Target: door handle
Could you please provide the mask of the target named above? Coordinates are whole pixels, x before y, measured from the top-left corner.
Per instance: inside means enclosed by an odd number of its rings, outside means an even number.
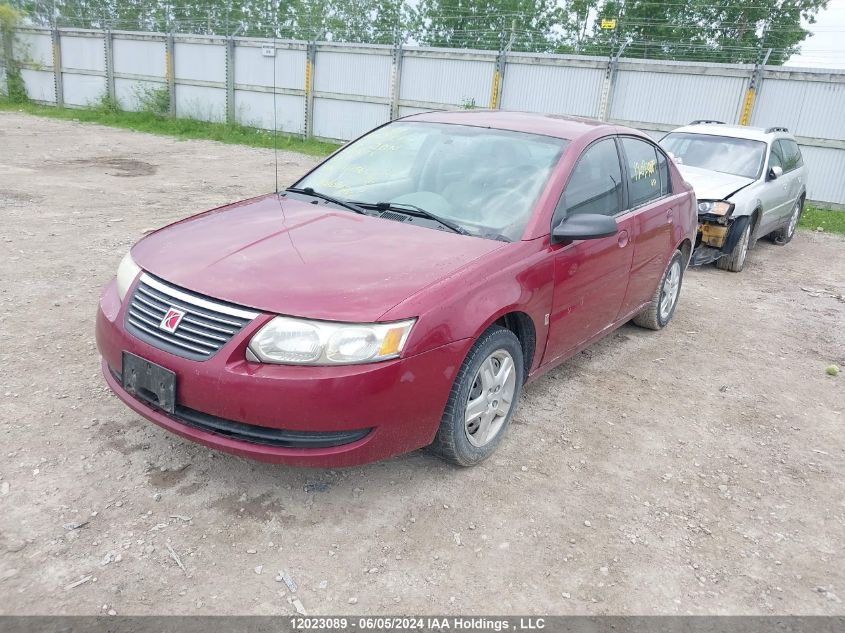
[[[673,215],[673,209],[669,208],[666,214],[667,222],[667,223],[671,224],[672,223],[674,218]]]
[[[629,236],[628,231],[624,229],[617,234],[617,238],[618,244],[620,248],[624,248],[628,244],[629,240]]]

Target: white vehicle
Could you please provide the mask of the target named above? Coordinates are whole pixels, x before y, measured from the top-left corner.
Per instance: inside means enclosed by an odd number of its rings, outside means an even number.
[[[698,201],[699,225],[698,237],[691,264],[700,265],[715,261],[718,268],[735,272],[742,271],[749,248],[761,237],[768,236],[774,243],[784,245],[792,239],[802,212],[806,194],[807,173],[798,144],[785,127],[759,128],[726,124],[716,121],[695,121],[668,134],[659,142],[674,158],[682,175],[694,188]]]

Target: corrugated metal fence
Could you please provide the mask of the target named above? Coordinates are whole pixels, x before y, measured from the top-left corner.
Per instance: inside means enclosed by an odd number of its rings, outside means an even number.
[[[845,205],[845,70],[822,70],[718,64],[535,54],[348,44],[90,30],[21,28],[3,50],[17,61],[32,100],[71,107],[91,106],[107,95],[118,101],[123,109],[138,110],[151,94],[164,94],[171,115],[214,121],[230,121],[272,130],[274,119],[272,94],[276,92],[276,125],[282,132],[344,141],[392,118],[426,110],[483,107],[585,116],[623,123],[657,135],[697,118],[764,126],[785,125],[797,136],[809,168],[809,199],[834,205]]]

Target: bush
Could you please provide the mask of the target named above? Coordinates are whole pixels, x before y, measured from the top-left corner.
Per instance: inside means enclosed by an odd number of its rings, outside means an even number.
[[[140,111],[162,116],[170,113],[170,94],[167,87],[155,88],[148,87],[144,88],[137,87],[136,90],[136,95],[138,102]]]
[[[23,79],[20,72],[20,66],[17,61],[8,57],[6,53],[10,50],[15,28],[23,18],[23,14],[8,4],[0,3],[0,36],[3,41],[3,54],[6,58],[5,65],[7,96],[8,100],[14,103],[27,103],[29,99]]]
[[[102,114],[113,114],[121,112],[122,109],[118,100],[112,97],[106,91],[95,104],[93,109]]]

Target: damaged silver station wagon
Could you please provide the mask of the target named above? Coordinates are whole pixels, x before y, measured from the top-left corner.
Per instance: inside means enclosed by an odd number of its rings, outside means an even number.
[[[806,194],[806,171],[798,144],[785,127],[762,128],[728,125],[715,121],[696,121],[666,134],[660,144],[671,153],[682,175],[693,187],[698,199],[699,231],[691,265],[701,265],[715,261],[718,268],[735,272],[742,271],[749,249],[761,238],[768,236],[774,243],[784,245],[792,239],[802,212]]]

